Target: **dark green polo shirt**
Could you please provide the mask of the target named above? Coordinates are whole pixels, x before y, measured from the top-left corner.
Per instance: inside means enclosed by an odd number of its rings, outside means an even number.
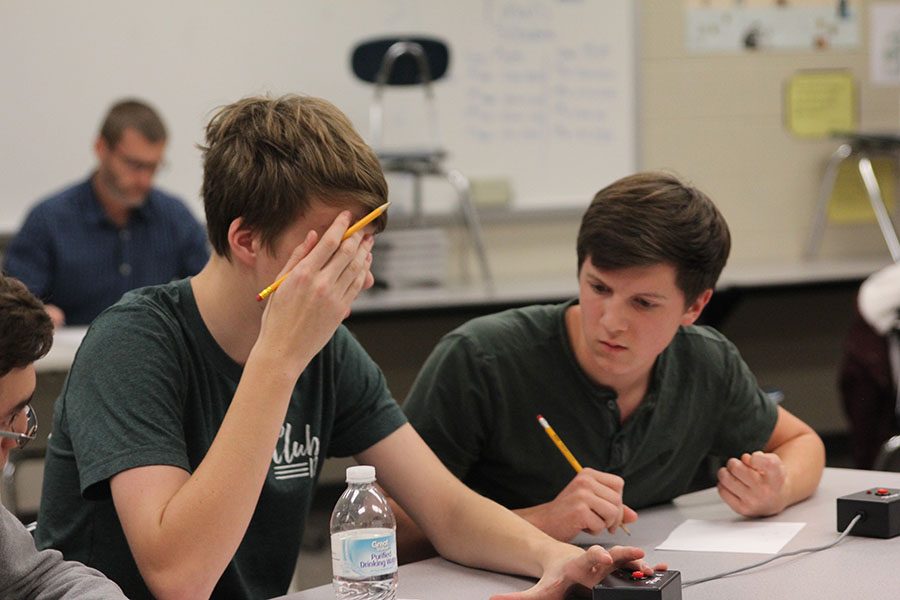
[[[577,363],[565,328],[564,313],[569,304],[525,307],[475,319],[443,337],[421,370],[403,407],[411,423],[448,467],[470,487],[510,508],[523,508],[552,500],[575,475],[572,468],[545,433],[535,417],[542,413],[582,465],[622,476],[625,481],[624,502],[635,509],[667,501],[685,492],[706,456],[729,457],[762,449],[774,429],[778,410],[759,387],[734,345],[712,328],[692,326],[680,328],[669,346],[657,357],[645,399],[625,423],[621,423],[614,390],[592,383]]]

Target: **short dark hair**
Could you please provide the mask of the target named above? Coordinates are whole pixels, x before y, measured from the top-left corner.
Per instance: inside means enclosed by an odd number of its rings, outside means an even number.
[[[685,296],[686,303],[691,304],[704,290],[714,288],[729,255],[731,240],[727,222],[707,195],[671,174],[660,172],[644,172],[625,177],[600,190],[593,199],[582,220],[577,242],[578,270],[588,257],[596,268],[609,270],[658,264],[672,264],[676,270],[676,283]]]
[[[369,211],[387,200],[387,185],[377,156],[358,134],[347,117],[330,102],[309,96],[286,95],[278,98],[262,97],[246,98],[219,109],[206,128],[206,146],[201,146],[204,156],[202,193],[210,243],[217,254],[230,259],[227,231],[234,219],[241,217],[245,226],[260,233],[263,242],[270,250],[279,235],[316,199],[335,206],[360,203]],[[377,230],[385,228],[386,216],[381,216],[375,223]]]
[[[53,325],[41,302],[17,279],[3,275],[0,279],[0,377],[4,376],[14,369],[25,367],[43,357],[49,351],[53,341]]]
[[[167,132],[164,124],[158,113],[144,101],[133,98],[127,98],[119,101],[112,105],[105,117],[100,130],[100,135],[112,149],[118,143],[126,128],[133,128],[151,143],[158,143],[167,139]]]

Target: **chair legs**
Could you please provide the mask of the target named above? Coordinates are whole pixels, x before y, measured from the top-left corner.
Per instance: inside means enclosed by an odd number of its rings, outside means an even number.
[[[456,191],[460,209],[470,237],[476,251],[476,255],[480,268],[483,282],[488,290],[493,291],[493,278],[487,258],[479,219],[471,198],[470,183],[467,177],[457,170],[451,170],[444,174]]]
[[[881,193],[870,159],[866,155],[861,155],[858,162],[858,169],[867,190],[870,202],[883,236],[891,254],[893,261],[900,259],[900,244],[895,229],[886,209]]]
[[[845,143],[840,145],[830,158],[821,185],[813,224],[804,254],[806,258],[813,258],[817,252],[822,239],[827,221],[828,204],[835,184],[841,163],[851,155],[852,151],[851,145]]]
[[[822,240],[827,221],[828,206],[835,184],[841,164],[850,157],[855,155],[857,163],[857,170],[865,186],[870,203],[885,242],[894,261],[900,260],[900,242],[890,216],[886,208],[880,187],[875,176],[870,158],[863,152],[855,152],[850,144],[845,143],[840,145],[830,158],[821,185],[812,228],[803,255],[809,260],[816,255]]]
[[[884,443],[873,465],[873,470],[886,471],[896,471],[900,470],[900,435],[895,435]]]

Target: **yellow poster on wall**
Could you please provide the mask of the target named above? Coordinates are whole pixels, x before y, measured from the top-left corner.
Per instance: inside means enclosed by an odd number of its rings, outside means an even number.
[[[837,223],[861,223],[874,221],[875,217],[868,194],[859,172],[856,160],[848,160],[841,163],[828,206],[828,216],[831,221]],[[877,157],[871,159],[873,169],[884,203],[889,214],[893,214],[896,176],[895,171],[895,161],[888,157]]]
[[[791,76],[786,89],[785,109],[786,123],[791,134],[801,137],[827,137],[836,132],[850,132],[856,130],[856,104],[855,89],[852,74],[847,71],[804,71]]]

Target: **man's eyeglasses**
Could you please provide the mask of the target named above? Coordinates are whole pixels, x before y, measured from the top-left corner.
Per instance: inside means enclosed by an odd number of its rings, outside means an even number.
[[[145,172],[145,171],[151,174],[151,175],[166,167],[166,163],[164,161],[158,162],[150,162],[139,160],[121,153],[118,149],[114,149],[113,154],[131,171],[136,173]]]
[[[35,438],[38,426],[36,414],[30,404],[26,404],[21,414],[24,415],[25,428],[23,432],[9,431],[0,430],[0,438],[7,438],[14,439],[20,449],[26,446],[27,443]],[[18,414],[13,420],[13,428],[16,423],[22,421],[21,417]]]

